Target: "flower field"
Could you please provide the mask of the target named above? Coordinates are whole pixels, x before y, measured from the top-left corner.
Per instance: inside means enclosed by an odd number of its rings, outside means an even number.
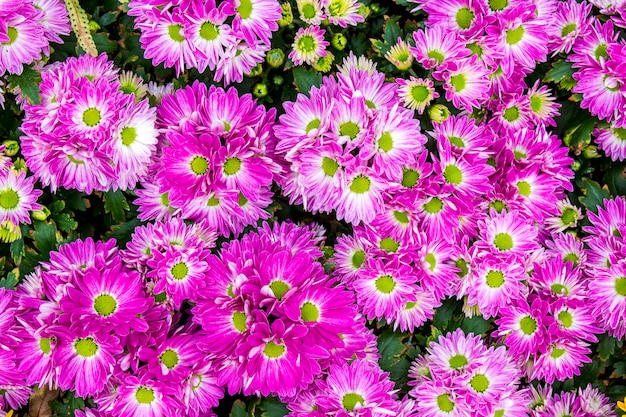
[[[626,34],[626,0],[103,0],[8,0],[0,8],[0,417],[253,417],[601,417],[626,415]]]

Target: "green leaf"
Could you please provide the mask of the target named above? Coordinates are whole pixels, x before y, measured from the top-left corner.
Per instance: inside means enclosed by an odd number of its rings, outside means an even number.
[[[239,400],[236,400],[233,405],[231,411],[229,415],[231,417],[248,417],[248,413],[246,409],[246,405],[243,401]]]
[[[25,252],[24,240],[25,239],[21,238],[10,244],[10,248],[11,256],[15,264],[18,265],[20,264],[23,256]]]
[[[626,196],[626,165],[620,165],[614,164],[607,172],[603,180],[607,185],[612,195],[617,196],[617,195]]]
[[[601,359],[606,360],[614,353],[616,345],[617,339],[614,338],[606,334],[604,334],[599,337],[599,341],[597,351],[598,351],[598,355]]]
[[[441,330],[448,329],[450,320],[452,319],[453,314],[459,305],[459,301],[451,298],[444,301],[442,306],[436,309],[436,312],[433,319],[433,325],[437,328]]]
[[[396,44],[399,37],[402,38],[402,33],[401,29],[394,19],[390,19],[385,22],[384,28],[384,35],[383,37],[386,43],[390,46],[392,46]]]
[[[562,81],[566,77],[570,77],[575,71],[571,63],[564,60],[559,60],[554,64],[552,69],[548,71],[548,72],[544,78],[544,82],[553,82],[558,83]]]
[[[119,247],[124,247],[131,239],[132,234],[137,226],[141,225],[142,222],[137,218],[133,218],[133,219],[129,221],[112,227],[112,232],[110,236],[111,238],[115,238]]]
[[[12,87],[18,87],[23,95],[28,98],[29,102],[32,104],[40,104],[41,100],[39,93],[39,85],[41,81],[41,74],[29,67],[24,67],[22,72],[20,75],[10,74],[6,77],[8,82]]]
[[[615,375],[617,376],[621,376],[626,375],[626,361],[622,360],[617,362],[613,365]]]
[[[474,333],[474,335],[480,335],[484,333],[489,329],[490,325],[490,321],[486,320],[481,316],[475,316],[471,318],[465,317],[462,322],[461,326],[462,330],[466,333]]]
[[[0,288],[10,289],[14,289],[16,286],[18,282],[18,278],[17,274],[13,271],[12,271],[8,273],[6,277],[1,280],[0,281]]]
[[[597,207],[603,205],[603,200],[610,198],[610,193],[607,186],[601,188],[597,182],[584,178],[582,182],[581,190],[584,195],[579,197],[579,201],[584,205],[586,209],[591,211],[597,214]]]
[[[565,144],[571,148],[574,149],[580,148],[583,144],[589,144],[591,141],[591,135],[594,129],[596,122],[596,120],[592,118],[588,118],[582,122],[575,125],[566,131],[563,139]]]
[[[128,211],[130,208],[126,199],[126,198],[121,190],[114,191],[110,190],[104,194],[104,205],[105,211],[111,213],[113,220],[117,223],[122,223],[126,221],[125,211]]]
[[[40,221],[34,221],[35,230],[33,236],[35,245],[39,252],[47,256],[48,253],[56,249],[56,227],[52,224]]]
[[[265,410],[261,413],[261,417],[283,417],[290,413],[289,411],[284,403],[283,403],[278,399],[274,397],[265,397],[261,402],[259,407],[263,410]]]
[[[377,342],[378,350],[380,354],[379,363],[380,367],[385,371],[390,371],[394,366],[398,364],[401,359],[401,355],[409,348],[401,342],[405,335],[389,331],[385,331],[378,337]]]
[[[73,230],[77,229],[78,223],[67,213],[61,213],[53,217],[53,218],[59,230],[68,233]]]
[[[110,40],[107,34],[101,33],[93,33],[93,39],[98,51],[106,52],[109,53],[114,52],[118,49],[118,45],[115,41]]]
[[[98,19],[98,23],[102,26],[106,26],[114,22],[117,18],[120,13],[120,11],[110,11],[112,12],[108,12],[103,15]]]
[[[308,70],[300,66],[293,68],[294,80],[297,88],[300,93],[308,94],[308,93],[312,86],[319,86],[322,82],[322,75],[316,71]]]
[[[59,213],[63,211],[65,207],[65,202],[62,200],[56,200],[49,205],[48,208],[52,214],[54,214]]]

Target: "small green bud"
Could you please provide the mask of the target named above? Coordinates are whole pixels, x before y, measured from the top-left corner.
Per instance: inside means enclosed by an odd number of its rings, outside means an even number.
[[[284,27],[290,25],[293,21],[293,14],[291,6],[289,2],[286,2],[281,4],[281,17],[277,22],[280,27]]]
[[[380,6],[377,4],[370,4],[369,8],[370,8],[373,13],[378,13],[380,10]]]
[[[333,37],[331,41],[331,45],[336,49],[340,51],[344,49],[347,45],[347,38],[341,33],[336,33]]]
[[[259,63],[253,67],[247,75],[247,76],[252,77],[258,76],[262,74],[263,70],[263,68],[261,64]]]
[[[450,115],[450,111],[445,105],[441,104],[436,104],[429,108],[428,112],[430,119],[436,122],[441,122],[448,119]]]
[[[42,209],[36,211],[32,211],[32,216],[35,220],[44,221],[48,218],[50,214],[50,210],[45,206],[42,206]]]
[[[279,68],[285,61],[285,55],[283,51],[280,49],[276,48],[269,51],[266,56],[266,61],[270,67],[275,68]]]
[[[578,160],[574,160],[574,161],[571,165],[572,170],[575,171],[575,172],[580,170],[582,166],[582,163]]]
[[[6,147],[4,151],[4,154],[11,157],[16,155],[19,152],[20,148],[19,144],[20,143],[15,140],[5,140],[2,144]]]
[[[267,85],[264,83],[258,83],[253,86],[253,93],[255,97],[261,98],[266,96],[268,92]]]
[[[327,51],[327,55],[319,58],[316,62],[312,63],[312,68],[317,71],[325,73],[330,71],[332,69],[334,61],[334,55],[329,51]]]
[[[98,23],[93,20],[90,20],[89,23],[89,27],[90,31],[95,32],[101,28],[101,27]]]
[[[358,14],[360,15],[366,20],[370,14],[371,10],[369,9],[371,8],[366,5],[361,3],[357,11]]]
[[[582,153],[583,155],[586,159],[590,159],[599,158],[601,155],[598,153],[597,146],[593,145],[589,145],[584,148]]]
[[[282,75],[278,75],[278,74],[273,76],[272,80],[274,84],[274,85],[278,86],[282,85],[284,81],[284,77]]]

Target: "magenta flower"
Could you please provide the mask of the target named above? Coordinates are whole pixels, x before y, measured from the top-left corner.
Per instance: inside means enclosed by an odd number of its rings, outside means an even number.
[[[25,172],[8,171],[0,173],[0,224],[9,221],[17,225],[22,222],[27,223],[31,223],[29,211],[33,211],[41,209],[41,205],[36,202],[42,191],[34,188],[35,178],[31,176],[27,178]]]

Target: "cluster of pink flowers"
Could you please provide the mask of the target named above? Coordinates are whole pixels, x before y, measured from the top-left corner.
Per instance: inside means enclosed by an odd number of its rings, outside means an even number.
[[[42,195],[43,191],[35,187],[35,178],[31,176],[27,177],[24,171],[16,170],[13,165],[10,158],[4,155],[6,145],[0,145],[0,226],[11,230],[17,228],[20,223],[31,223],[30,211],[40,210],[42,207],[37,201],[38,197]]]
[[[263,106],[257,104],[249,93],[240,97],[235,88],[224,89],[195,82],[190,86],[164,96],[157,110],[157,125],[160,129],[160,148],[150,167],[150,174],[142,182],[143,188],[136,191],[139,198],[134,201],[139,206],[140,220],[154,220],[177,216],[199,222],[205,220],[222,235],[227,236],[231,233],[238,235],[244,227],[271,216],[265,209],[272,201],[272,182],[281,169],[274,161],[273,154],[275,139],[273,133],[275,109],[266,110]]]
[[[519,365],[509,355],[505,347],[486,347],[479,336],[465,335],[460,328],[454,332],[440,337],[427,348],[427,354],[419,357],[413,362],[409,374],[413,388],[408,394],[416,399],[418,415],[426,417],[437,417],[446,415],[486,417],[501,416],[526,416],[530,400],[528,389],[520,389],[519,385],[522,374]]]
[[[111,189],[132,189],[148,172],[148,165],[156,148],[158,133],[155,126],[156,109],[149,107],[148,99],[139,101],[133,91],[127,92],[123,91],[117,69],[103,54],[96,58],[86,55],[76,58],[69,58],[66,62],[50,64],[42,69],[40,89],[41,104],[23,103],[25,114],[21,129],[24,134],[21,138],[22,152],[29,168],[44,186],[49,186],[54,193],[59,187],[74,189],[90,193],[95,190],[104,191]]]
[[[362,221],[368,223],[383,211],[384,204],[383,197],[384,191],[401,185],[403,177],[403,168],[415,166],[415,158],[423,149],[426,138],[419,130],[419,121],[413,118],[413,113],[403,108],[397,96],[395,84],[386,82],[384,74],[372,68],[360,68],[355,57],[349,56],[337,77],[325,77],[321,86],[310,90],[309,95],[300,94],[295,102],[284,103],[285,110],[274,130],[277,138],[276,155],[287,168],[279,183],[292,203],[302,203],[305,209],[312,212],[328,212],[335,210],[337,218],[355,224]]]
[[[278,29],[277,20],[281,18],[281,6],[277,0],[230,0],[222,1],[217,4],[214,0],[204,1],[165,1],[147,2],[134,0],[129,3],[129,15],[135,16],[135,27],[141,31],[140,41],[146,58],[150,58],[155,66],[162,63],[167,67],[174,67],[178,75],[187,68],[197,68],[201,73],[208,69],[214,72],[214,79],[229,84],[234,81],[238,82],[256,65],[264,60],[266,52],[270,49],[270,39],[273,31]]]
[[[581,388],[574,392],[563,392],[559,394],[553,394],[551,386],[546,386],[530,387],[531,396],[530,403],[530,416],[535,417],[586,416],[587,417],[615,417],[616,413],[606,397],[597,388],[593,388],[590,383],[585,389]]]

